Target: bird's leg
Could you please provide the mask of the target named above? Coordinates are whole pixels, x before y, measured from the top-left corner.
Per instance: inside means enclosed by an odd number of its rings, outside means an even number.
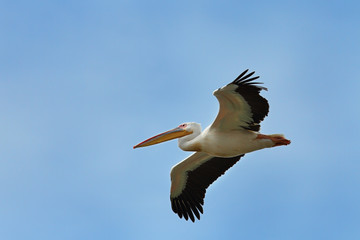
[[[291,143],[291,141],[283,137],[283,135],[279,134],[266,135],[262,134],[258,134],[256,138],[257,139],[270,139],[275,145],[273,146],[276,146],[287,145]]]

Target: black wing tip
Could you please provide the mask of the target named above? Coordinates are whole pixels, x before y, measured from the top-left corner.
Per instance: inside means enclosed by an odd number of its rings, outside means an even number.
[[[200,204],[200,208],[197,206],[196,206],[187,200],[177,197],[175,198],[171,198],[171,203],[173,212],[177,214],[179,217],[180,218],[184,217],[184,218],[187,222],[189,219],[193,222],[195,222],[196,218],[199,220],[200,220],[200,212],[202,215],[203,211],[203,210]]]
[[[251,77],[254,73],[255,75],[255,71],[251,72],[247,74],[246,73],[250,70],[248,69],[247,69],[241,73],[232,83],[233,84],[235,84],[239,86],[244,85],[253,86],[259,89],[260,90],[266,90],[267,92],[267,88],[260,86],[255,85],[258,84],[262,84],[264,83],[258,82],[252,82],[252,81],[257,79],[261,77],[259,76]]]

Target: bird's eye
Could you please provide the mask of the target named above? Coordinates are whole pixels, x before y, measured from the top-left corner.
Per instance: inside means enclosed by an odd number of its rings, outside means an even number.
[[[180,127],[184,128],[185,126],[186,128],[186,124],[181,124]]]

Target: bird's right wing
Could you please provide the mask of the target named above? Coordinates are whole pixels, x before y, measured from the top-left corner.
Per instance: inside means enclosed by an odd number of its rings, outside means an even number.
[[[184,160],[173,167],[171,171],[171,190],[170,197],[172,209],[181,219],[183,215],[187,221],[189,217],[194,222],[195,220],[194,215],[200,220],[200,213],[203,213],[202,205],[204,204],[204,199],[207,187],[211,184],[227,170],[235,164],[243,155],[228,158],[214,157],[202,152],[196,152]]]

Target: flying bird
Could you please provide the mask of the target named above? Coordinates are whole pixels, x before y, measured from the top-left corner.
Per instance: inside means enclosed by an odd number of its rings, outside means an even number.
[[[185,151],[194,151],[194,153],[184,160],[172,167],[171,172],[171,182],[170,197],[172,210],[181,218],[190,219],[194,222],[196,218],[200,220],[200,212],[202,215],[206,190],[215,180],[226,172],[231,167],[236,163],[247,153],[261,149],[290,144],[290,140],[286,139],[282,134],[277,134],[267,135],[259,133],[260,127],[260,123],[267,115],[269,111],[269,105],[267,100],[259,94],[261,90],[268,90],[264,87],[260,86],[261,82],[253,82],[260,76],[252,77],[255,72],[249,73],[247,70],[242,73],[233,81],[225,86],[214,91],[213,94],[218,99],[220,107],[218,114],[214,122],[202,132],[200,124],[193,122],[184,123],[173,129],[157,135],[146,140],[134,146],[133,148],[143,147],[152,145],[177,138],[179,147]]]

